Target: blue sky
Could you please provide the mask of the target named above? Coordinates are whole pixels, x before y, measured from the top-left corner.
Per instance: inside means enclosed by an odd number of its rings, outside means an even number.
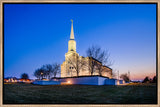
[[[73,19],[73,23],[75,36],[75,39],[77,43],[77,52],[81,55],[85,57],[87,48],[93,45],[97,45],[104,49],[108,49],[111,55],[111,59],[115,63],[110,67],[114,70],[119,70],[120,74],[128,72],[128,69],[131,73],[131,79],[142,79],[146,76],[154,77],[156,70],[156,4],[5,4],[4,7],[4,77],[13,76],[19,77],[23,73],[28,73],[30,78],[34,78],[33,73],[35,69],[39,68],[44,64],[51,64],[55,62],[62,63],[65,59],[64,55],[68,50],[68,42],[70,34],[71,26],[71,19]]]

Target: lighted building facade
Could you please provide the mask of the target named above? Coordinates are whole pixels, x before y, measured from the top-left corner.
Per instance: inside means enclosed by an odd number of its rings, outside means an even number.
[[[98,71],[95,67],[94,70],[94,71],[95,72],[91,73],[91,62],[94,61],[98,64],[101,65],[101,61],[100,63],[99,61],[95,59],[90,57],[86,57],[80,56],[79,55],[76,51],[76,42],[74,36],[73,24],[73,20],[71,20],[72,22],[71,27],[70,40],[68,42],[68,51],[65,55],[65,60],[61,65],[61,77],[66,77],[83,76],[90,76],[91,74],[93,75],[100,75],[99,70]],[[102,66],[103,71],[101,72],[101,76],[112,78],[112,69],[106,66]]]

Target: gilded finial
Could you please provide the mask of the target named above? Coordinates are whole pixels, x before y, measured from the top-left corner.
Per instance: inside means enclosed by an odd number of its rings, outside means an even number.
[[[73,20],[71,19],[72,24],[73,22]]]

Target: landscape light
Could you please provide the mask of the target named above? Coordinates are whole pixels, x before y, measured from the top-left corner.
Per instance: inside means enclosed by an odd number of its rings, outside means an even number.
[[[118,79],[117,84],[118,86],[120,84]]]
[[[70,81],[67,81],[67,83],[70,83]]]

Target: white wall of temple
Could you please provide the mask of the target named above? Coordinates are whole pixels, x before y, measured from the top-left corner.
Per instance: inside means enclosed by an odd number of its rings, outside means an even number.
[[[73,52],[71,55],[70,53],[66,55],[66,61],[62,63],[64,64],[61,65],[61,77],[70,77],[77,76],[77,72],[72,64],[69,64],[69,61],[67,59],[69,58],[73,60],[77,60],[76,54],[77,55],[78,55],[78,58],[82,59],[80,60],[85,60],[86,62],[85,66],[82,67],[84,68],[80,68],[80,71],[78,76],[87,76],[91,75],[91,71],[90,73],[88,66],[89,68],[89,59],[87,57],[85,58],[81,56],[79,56],[79,55]],[[112,78],[112,73],[111,69],[107,68],[106,67],[102,73],[102,77],[103,76],[107,77]],[[99,75],[99,71],[97,70],[92,74],[95,75]],[[72,55],[75,54],[75,56]]]
[[[66,62],[64,61],[61,65],[61,77],[65,77],[66,76],[66,72],[64,71],[66,71],[66,67],[65,66]]]

